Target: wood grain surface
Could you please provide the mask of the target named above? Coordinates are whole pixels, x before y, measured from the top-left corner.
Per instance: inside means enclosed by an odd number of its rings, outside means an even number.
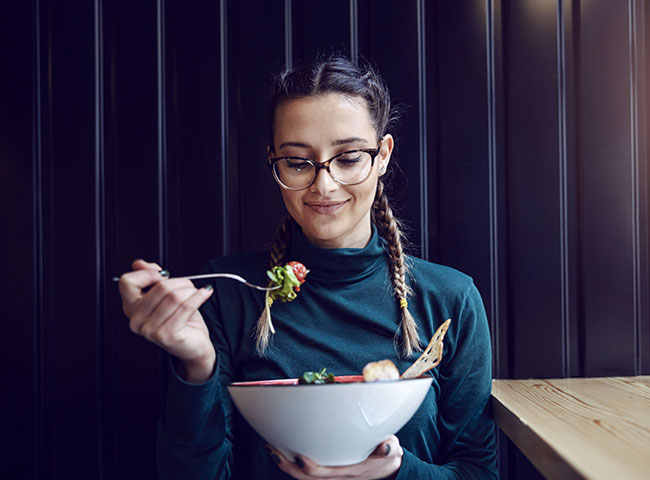
[[[650,479],[650,376],[632,377],[501,380],[493,380],[493,412],[496,423],[512,440],[547,479],[581,478],[592,479]]]

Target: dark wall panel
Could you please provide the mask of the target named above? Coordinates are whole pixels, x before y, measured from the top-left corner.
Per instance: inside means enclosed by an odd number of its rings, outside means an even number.
[[[635,4],[638,6],[636,23],[639,41],[637,53],[639,77],[636,84],[640,86],[637,104],[640,108],[639,117],[639,176],[641,188],[640,216],[641,240],[641,293],[642,303],[638,343],[641,350],[640,367],[640,372],[650,372],[650,229],[650,90],[646,87],[650,81],[650,63],[646,61],[650,53],[650,6],[640,1]]]
[[[507,89],[506,100],[506,154],[508,173],[508,227],[510,248],[508,252],[509,268],[509,313],[515,321],[513,328],[514,347],[511,361],[514,377],[562,377],[562,334],[560,209],[561,205],[558,124],[557,2],[549,1],[510,2],[504,9],[504,57]],[[540,336],[548,338],[549,342],[539,342]],[[544,291],[540,291],[539,284],[545,285]]]
[[[11,45],[0,50],[0,101],[0,218],[2,222],[0,237],[0,251],[4,253],[0,261],[0,274],[3,279],[0,288],[0,302],[3,306],[4,334],[0,336],[0,359],[5,385],[0,403],[2,411],[8,412],[3,421],[3,432],[11,441],[3,450],[0,477],[34,479],[38,473],[37,460],[42,440],[41,430],[40,359],[39,339],[41,306],[38,262],[33,247],[37,245],[38,231],[34,221],[35,197],[39,193],[34,184],[35,175],[33,157],[36,114],[34,107],[36,74],[35,63],[36,56],[35,15],[33,3],[15,1],[3,9],[0,25],[0,45]]]
[[[634,355],[633,238],[636,220],[633,216],[630,138],[629,18],[627,8],[612,9],[606,1],[580,3],[580,112],[580,147],[581,181],[579,189],[582,229],[580,249],[581,255],[581,292],[584,338],[585,374],[589,376],[598,375],[629,375],[634,373]]]
[[[117,287],[109,278],[131,269],[130,264],[136,257],[167,266],[168,234],[164,231],[168,201],[163,202],[164,158],[160,149],[160,114],[158,76],[158,20],[159,6],[155,0],[144,2],[106,2],[103,9],[104,75],[104,99],[106,199],[106,305],[104,327],[104,440],[103,451],[106,475],[113,478],[153,478],[155,472],[153,460],[155,449],[155,427],[162,404],[162,379],[164,371],[160,353],[156,347],[130,331],[127,319],[122,312]]]
[[[270,72],[278,72],[285,64],[285,10],[279,7],[283,2],[276,3],[259,1],[252,4],[261,15],[251,18],[250,7],[238,2],[232,2],[229,6],[230,45],[229,72],[230,111],[229,135],[230,141],[229,164],[232,168],[230,182],[236,204],[232,210],[234,219],[237,223],[232,232],[233,252],[253,251],[265,247],[273,241],[277,227],[286,214],[279,189],[266,165],[267,147],[270,141],[267,128],[266,89],[270,80]],[[294,45],[302,45],[302,40],[294,40]]]
[[[438,193],[439,203],[439,253],[436,261],[454,267],[471,275],[481,292],[487,311],[491,310],[490,243],[490,192],[489,161],[488,90],[486,61],[488,50],[486,28],[487,22],[485,5],[480,2],[472,2],[464,10],[442,1],[438,6],[437,35],[429,39],[429,46],[438,48],[438,90],[437,94],[438,140],[432,147],[438,158],[438,170],[431,173],[431,182]],[[463,31],[463,25],[472,25],[468,32]],[[458,58],[464,58],[463,62],[458,62]]]
[[[312,59],[317,53],[328,52],[333,50],[351,54],[350,45],[351,36],[350,23],[350,0],[334,0],[326,2],[306,2],[295,0],[290,2],[292,23],[292,54],[294,62],[298,62]],[[273,42],[282,39],[283,32],[275,25],[273,37],[281,37],[271,41]],[[277,2],[272,10],[279,11],[278,7],[281,2]],[[381,9],[381,5],[376,5],[376,9]]]
[[[223,253],[223,223],[220,219],[224,207],[221,192],[223,183],[220,158],[222,145],[221,130],[221,16],[219,2],[206,0],[190,3],[168,0],[165,4],[165,53],[167,157],[168,223],[168,266],[176,275],[198,273],[205,264],[207,256],[216,257]]]
[[[101,466],[97,446],[101,425],[98,421],[100,404],[96,386],[98,380],[97,361],[98,356],[96,304],[97,300],[92,267],[95,263],[94,160],[95,156],[94,79],[94,20],[92,4],[82,1],[68,2],[63,9],[43,1],[40,11],[42,49],[46,62],[41,86],[44,97],[43,114],[43,223],[44,227],[43,268],[43,356],[44,446],[43,469],[53,478],[68,478],[80,475],[90,477],[97,476]]]
[[[417,25],[418,19],[417,2],[409,2],[400,9],[393,9],[391,1],[359,1],[359,12],[366,19],[359,24],[359,44],[360,54],[375,64],[388,84],[392,103],[401,111],[397,130],[391,133],[395,140],[395,147],[391,162],[395,173],[388,191],[391,202],[400,218],[404,221],[411,246],[411,252],[417,254],[421,251],[420,195],[421,187],[419,182],[421,154],[420,135],[418,127],[418,36]],[[394,29],[396,25],[404,25],[399,36],[386,34]]]

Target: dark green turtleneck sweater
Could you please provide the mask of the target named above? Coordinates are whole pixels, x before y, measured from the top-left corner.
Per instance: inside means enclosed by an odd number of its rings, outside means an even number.
[[[167,406],[159,424],[158,465],[161,479],[282,479],[291,478],[278,469],[264,448],[265,442],[234,409],[225,386],[232,381],[297,377],[305,371],[325,367],[339,375],[358,374],[367,362],[391,358],[402,372],[413,361],[399,359],[395,350],[394,338],[400,317],[399,304],[392,293],[384,244],[375,231],[368,245],[361,249],[321,249],[310,244],[297,226],[293,231],[289,259],[302,262],[311,271],[296,300],[289,303],[274,302],[271,312],[276,331],[265,359],[255,353],[254,328],[263,307],[263,293],[229,280],[214,280],[215,293],[201,310],[218,354],[217,370],[212,379],[198,386],[186,383],[171,369]],[[433,382],[428,395],[415,415],[397,434],[405,453],[397,479],[497,478],[494,426],[489,413],[491,378],[491,356],[488,326],[481,298],[470,277],[450,268],[409,257],[410,283],[414,293],[409,302],[409,309],[419,326],[421,342],[426,345],[438,326],[448,318],[453,319],[446,336],[443,362],[432,372]],[[268,260],[266,252],[220,258],[209,263],[206,271],[236,273],[257,284],[264,284]]]

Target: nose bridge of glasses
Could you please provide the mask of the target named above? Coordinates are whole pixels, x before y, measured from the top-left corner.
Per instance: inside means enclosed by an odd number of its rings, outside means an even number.
[[[315,173],[317,176],[321,169],[327,170],[327,171],[331,176],[330,166],[332,162],[337,158],[335,157],[321,162],[313,161],[311,162],[314,164],[315,168]]]
[[[322,169],[327,173],[331,182],[336,183],[338,182],[333,175],[330,169],[330,165],[334,158],[321,162],[313,162],[315,168],[314,170],[312,183],[316,183],[320,181],[319,178],[321,177],[320,173]]]

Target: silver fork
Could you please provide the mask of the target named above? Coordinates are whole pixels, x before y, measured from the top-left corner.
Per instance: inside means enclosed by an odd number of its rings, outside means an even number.
[[[218,278],[226,278],[238,281],[252,288],[263,291],[269,291],[276,290],[282,287],[279,285],[272,287],[264,287],[250,283],[245,279],[239,275],[227,273],[212,273],[210,274],[204,274],[181,277],[173,277],[176,278],[193,280],[195,279]],[[119,277],[113,277],[113,281],[117,282],[119,281]]]

